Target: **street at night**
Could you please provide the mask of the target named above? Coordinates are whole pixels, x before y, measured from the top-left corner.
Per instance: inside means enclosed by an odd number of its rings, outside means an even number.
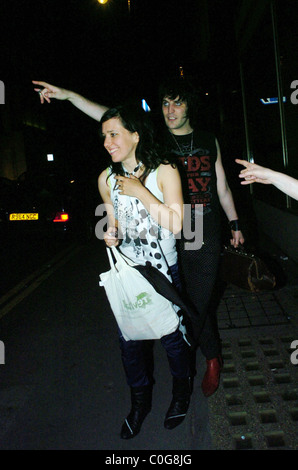
[[[34,291],[15,293],[15,299],[22,294],[22,301],[18,303],[1,318],[1,339],[5,345],[5,365],[1,366],[1,424],[0,449],[27,449],[110,450],[173,449],[182,451],[186,449],[210,448],[211,444],[207,418],[207,401],[198,388],[197,395],[203,399],[193,401],[192,412],[186,422],[177,430],[170,432],[163,428],[163,419],[171,394],[171,379],[167,366],[166,354],[157,342],[155,349],[155,367],[156,383],[154,394],[153,410],[148,418],[144,431],[135,439],[134,443],[122,441],[119,436],[124,411],[129,405],[129,390],[126,385],[122,369],[116,324],[103,289],[99,285],[99,274],[109,269],[107,256],[102,241],[96,240],[88,245],[76,247],[65,260],[52,267],[51,274],[39,284],[37,277]]]
[[[298,441],[298,182],[297,135],[298,113],[297,6],[292,0],[186,0],[182,2],[142,0],[18,0],[2,0],[0,8],[0,341],[0,450],[101,450],[99,463],[141,466],[200,464],[200,450],[298,450]],[[175,312],[176,330],[153,342],[154,364],[152,381],[141,341],[127,341],[120,335],[105,289],[99,285],[99,275],[110,269],[106,248],[121,241],[124,255],[167,276],[201,320],[195,370],[182,341],[183,328]],[[190,254],[187,244],[174,243],[186,226],[186,206],[191,209],[191,227],[203,219],[202,244]],[[103,202],[109,218],[104,240],[94,229],[104,213]],[[239,264],[225,264],[230,244]],[[158,244],[152,236],[158,226]]]

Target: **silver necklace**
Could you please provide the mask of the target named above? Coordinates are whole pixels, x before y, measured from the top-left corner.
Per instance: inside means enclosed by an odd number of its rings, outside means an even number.
[[[125,176],[130,177],[130,176],[134,176],[141,167],[142,166],[142,162],[139,162],[137,166],[134,168],[133,172],[128,172],[125,168],[123,164],[122,165],[123,170],[125,174]]]
[[[193,133],[192,131],[191,136],[190,151],[191,152],[184,156],[184,165],[187,166],[188,162],[188,157],[190,157],[192,156],[193,146]],[[183,152],[180,146],[173,133],[171,133],[172,136],[179,150],[181,155],[183,155]]]

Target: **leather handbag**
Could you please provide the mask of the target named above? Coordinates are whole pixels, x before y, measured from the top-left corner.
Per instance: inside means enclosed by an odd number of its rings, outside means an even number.
[[[257,256],[251,253],[248,253],[241,247],[237,249],[225,246],[221,258],[219,271],[221,280],[229,284],[232,284],[252,292],[259,292],[265,290],[272,290],[276,284],[276,279],[273,273],[268,268],[264,261]]]

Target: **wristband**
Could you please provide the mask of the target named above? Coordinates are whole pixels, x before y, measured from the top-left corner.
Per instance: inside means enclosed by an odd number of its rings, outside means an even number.
[[[229,221],[229,225],[231,230],[236,231],[240,231],[239,225],[239,221],[238,219],[236,220]]]

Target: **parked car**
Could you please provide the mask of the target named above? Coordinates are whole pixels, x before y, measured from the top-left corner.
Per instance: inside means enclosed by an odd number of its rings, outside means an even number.
[[[8,234],[8,208],[13,197],[15,189],[15,183],[9,179],[4,177],[0,177],[0,238],[1,242],[6,241]]]
[[[92,192],[86,182],[77,178],[71,179],[57,173],[25,172],[18,179],[15,183],[5,210],[9,236],[13,235],[22,236],[29,234],[46,237],[58,236],[63,237],[75,237],[81,241],[86,241],[93,237],[95,221],[95,204]]]

